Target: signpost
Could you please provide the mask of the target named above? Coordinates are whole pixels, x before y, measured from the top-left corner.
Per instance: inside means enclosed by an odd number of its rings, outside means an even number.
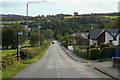
[[[76,44],[76,40],[74,38],[73,42],[74,48]]]
[[[21,31],[19,32],[17,32],[17,61],[19,61],[19,35],[22,35],[24,33]]]

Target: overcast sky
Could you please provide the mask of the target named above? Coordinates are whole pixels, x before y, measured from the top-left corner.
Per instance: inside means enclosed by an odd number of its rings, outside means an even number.
[[[119,0],[46,0],[46,2],[31,4],[29,4],[29,15],[32,16],[43,15],[41,14],[47,15],[51,14],[52,15],[61,13],[68,14],[73,14],[74,12],[78,12],[80,14],[96,13],[104,13],[117,12],[118,10],[118,4]],[[2,12],[0,9],[0,14],[13,14],[26,15],[26,2],[31,2],[40,1],[42,0],[18,0],[20,1],[16,0],[2,0],[0,4],[1,5],[0,7],[2,7]],[[2,2],[2,6],[1,4]]]

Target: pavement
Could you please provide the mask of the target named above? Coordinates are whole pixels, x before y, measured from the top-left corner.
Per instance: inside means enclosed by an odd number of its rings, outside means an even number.
[[[106,75],[111,76],[109,77],[113,78],[117,80],[120,80],[120,69],[113,67],[112,66],[112,62],[99,62],[92,60],[87,60],[79,57],[72,52],[74,51],[71,51],[64,47],[59,44],[61,47],[66,53],[68,55],[74,60],[78,61],[85,64],[86,65],[91,67],[97,70]]]
[[[28,67],[17,74],[13,77],[13,80],[25,79],[29,78],[29,80],[32,79],[38,79],[38,80],[42,78],[44,79],[42,80],[47,80],[47,78],[52,80],[56,79],[65,80],[68,78],[70,78],[67,80],[81,80],[79,79],[84,80],[84,79],[95,80],[102,80],[106,79],[111,80],[109,79],[113,80],[112,78],[94,69],[93,68],[86,65],[84,64],[86,63],[80,62],[77,60],[72,59],[70,56],[71,55],[66,54],[66,52],[62,49],[57,41],[53,41],[55,42],[55,44],[51,44],[51,45],[43,55],[41,58],[41,59],[34,63],[29,65],[30,66],[26,66]],[[75,55],[71,53],[71,54],[75,56]],[[77,59],[77,56],[76,57]]]

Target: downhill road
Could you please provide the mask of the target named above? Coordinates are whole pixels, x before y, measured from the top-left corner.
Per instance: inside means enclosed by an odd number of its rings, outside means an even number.
[[[75,61],[72,59],[62,50],[57,41],[55,41],[54,40],[55,44],[51,44],[51,45],[48,49],[43,55],[40,60],[39,60],[35,63],[29,65],[27,68],[20,72],[16,75],[15,74],[14,78],[109,78],[109,77],[90,67],[85,65],[84,64],[79,62],[80,61]]]

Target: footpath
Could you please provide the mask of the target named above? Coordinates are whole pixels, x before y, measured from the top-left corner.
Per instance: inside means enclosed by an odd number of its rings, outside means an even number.
[[[74,51],[71,51],[64,47],[60,45],[62,49],[66,52],[67,55],[73,59],[73,60],[78,61],[86,65],[87,66],[91,67],[105,74],[105,75],[109,75],[108,76],[117,80],[120,80],[120,69],[112,67],[112,62],[99,62],[92,60],[87,60],[79,57],[72,52]]]

